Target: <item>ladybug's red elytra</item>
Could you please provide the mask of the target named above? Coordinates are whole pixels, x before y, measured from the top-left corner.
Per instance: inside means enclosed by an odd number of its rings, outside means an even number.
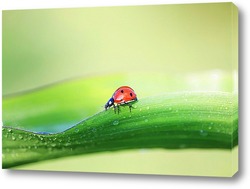
[[[116,112],[116,108],[118,111],[118,115],[120,110],[119,107],[120,106],[129,106],[130,111],[131,113],[132,104],[138,101],[137,96],[133,89],[131,87],[127,86],[122,86],[117,89],[109,100],[105,105],[105,110],[113,106],[114,108],[115,114]]]

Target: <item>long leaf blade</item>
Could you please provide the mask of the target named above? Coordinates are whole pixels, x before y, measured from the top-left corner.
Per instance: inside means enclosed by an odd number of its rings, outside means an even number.
[[[238,117],[237,96],[230,93],[198,93],[190,92],[188,93],[171,93],[139,100],[135,105],[130,114],[128,107],[121,107],[121,114],[115,114],[113,110],[103,111],[79,123],[66,131],[55,134],[45,134],[29,132],[12,128],[4,127],[2,132],[3,134],[3,168],[7,168],[28,163],[78,154],[84,154],[96,152],[141,148],[166,148],[170,149],[191,148],[218,148],[229,149],[238,144]]]

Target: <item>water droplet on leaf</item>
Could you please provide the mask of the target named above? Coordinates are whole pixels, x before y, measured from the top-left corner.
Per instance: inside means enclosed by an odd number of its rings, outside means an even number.
[[[56,143],[52,143],[51,145],[52,147],[56,147]]]
[[[75,133],[78,133],[79,131],[79,129],[77,128],[75,128]]]
[[[72,143],[68,142],[64,145],[67,147],[68,146],[70,146],[70,144]]]
[[[19,139],[23,139],[23,136],[21,135],[18,136]]]
[[[206,131],[202,130],[200,130],[200,135],[203,136],[207,136],[208,134]]]
[[[118,119],[117,121],[116,119],[113,123],[113,125],[118,125],[119,123]]]

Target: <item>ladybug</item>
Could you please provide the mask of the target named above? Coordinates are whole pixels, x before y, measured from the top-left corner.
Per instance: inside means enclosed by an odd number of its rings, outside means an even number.
[[[121,86],[116,90],[112,96],[105,105],[105,110],[113,106],[114,108],[115,114],[116,112],[116,108],[118,111],[118,115],[120,110],[119,107],[120,106],[129,106],[130,111],[131,113],[132,104],[138,101],[137,99],[137,95],[136,94],[132,88],[128,86]]]

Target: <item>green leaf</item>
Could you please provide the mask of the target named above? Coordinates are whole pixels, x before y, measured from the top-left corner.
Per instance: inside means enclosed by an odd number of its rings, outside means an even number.
[[[3,126],[3,168],[7,168],[28,163],[44,160],[79,154],[83,154],[106,151],[112,151],[126,149],[149,148],[168,148],[172,149],[189,148],[214,148],[231,149],[238,144],[238,107],[236,94],[215,92],[206,93],[196,92],[184,92],[180,93],[167,93],[163,95],[150,97],[139,100],[134,106],[130,114],[128,107],[121,107],[120,114],[115,114],[112,109],[100,112],[93,116],[86,119],[69,129],[59,133],[53,134],[40,134]]]
[[[139,99],[152,96],[158,94],[181,91],[218,91],[231,92],[233,80],[231,72],[206,72],[191,74],[174,75],[158,72],[135,73],[131,72],[129,73],[124,73],[105,75],[90,76],[66,81],[20,93],[3,97],[3,103],[2,107],[3,111],[3,125],[36,132],[44,132],[44,131],[52,133],[61,132],[84,119],[104,109],[104,105],[111,96],[115,89],[123,85],[130,85],[135,91]],[[216,75],[216,80],[213,79]]]

